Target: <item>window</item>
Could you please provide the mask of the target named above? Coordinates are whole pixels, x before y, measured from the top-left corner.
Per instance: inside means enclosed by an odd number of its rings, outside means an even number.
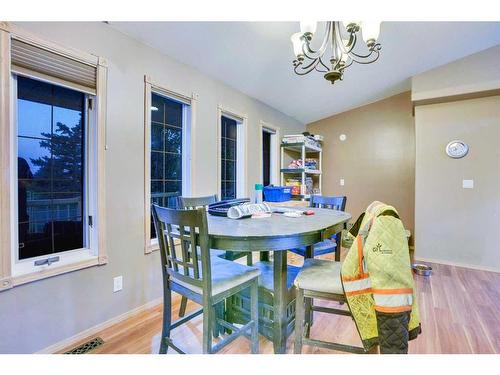
[[[84,248],[87,242],[84,219],[87,215],[84,199],[85,168],[87,164],[84,151],[85,146],[85,105],[86,95],[80,92],[28,78],[19,76],[17,80],[17,162],[18,256],[19,260]]]
[[[2,172],[0,176],[0,290],[43,278],[83,268],[108,263],[105,248],[104,194],[104,167],[107,63],[99,57],[66,49],[26,34],[20,29],[8,24],[0,32],[0,123],[0,165]]]
[[[196,93],[189,96],[182,95],[166,89],[152,81],[149,77],[145,75],[145,115],[144,130],[145,144],[144,167],[145,173],[144,226],[144,250],[146,254],[158,249],[158,242],[151,214],[151,204],[157,204],[166,207],[177,208],[179,195],[191,195],[191,132],[194,125],[194,109],[196,105]]]
[[[237,127],[238,126],[236,120],[223,116],[222,115],[221,122],[221,200],[234,199],[236,198],[237,188]]]
[[[247,119],[245,115],[238,114],[235,112],[219,106],[218,111],[219,125],[218,123],[219,143],[218,148],[219,194],[222,200],[234,199],[243,197],[247,194],[246,189],[246,145],[245,141],[246,135],[246,127]]]
[[[185,123],[184,118],[189,106],[182,103],[156,93],[152,91],[151,98],[151,154],[150,158],[151,162],[151,202],[166,207],[173,208],[177,208],[178,197],[183,194],[183,155],[185,155],[183,144]],[[151,238],[156,238],[155,229],[151,219]]]

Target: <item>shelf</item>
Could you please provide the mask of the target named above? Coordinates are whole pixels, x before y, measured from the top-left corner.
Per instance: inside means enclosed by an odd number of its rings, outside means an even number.
[[[321,173],[321,171],[319,170],[315,170],[299,168],[284,168],[280,170],[282,173],[297,174],[305,173],[308,174],[320,175]]]
[[[293,195],[291,196],[292,200],[305,199],[310,199],[311,195],[311,194],[302,195],[302,194],[300,195]]]
[[[303,141],[302,143],[282,143],[281,146],[283,148],[294,151],[301,152],[304,145]],[[305,145],[306,152],[320,152],[323,150],[320,148],[314,147],[307,145]]]
[[[321,144],[315,145],[307,141],[302,142],[288,143],[280,143],[281,163],[280,176],[282,185],[287,185],[287,180],[296,180],[301,183],[300,190],[296,190],[297,192],[306,193],[307,189],[305,181],[312,180],[312,187],[321,191],[322,179],[322,148]],[[304,163],[301,168],[289,168],[288,166],[296,165],[296,161],[292,164],[289,162],[297,159],[307,159],[309,158],[316,159],[317,164],[311,163]],[[311,194],[299,194],[297,195],[292,195],[292,200],[305,201],[310,199]],[[312,169],[315,165],[318,169]]]

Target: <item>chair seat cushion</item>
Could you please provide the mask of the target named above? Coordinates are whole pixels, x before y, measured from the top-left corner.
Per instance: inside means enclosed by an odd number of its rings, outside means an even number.
[[[295,280],[295,286],[301,289],[336,294],[344,294],[341,282],[341,262],[339,262],[310,258],[312,259],[305,259],[304,264],[301,270]]]
[[[246,282],[259,276],[261,271],[257,268],[244,265],[217,257],[211,257],[212,290],[212,295],[214,296],[230,289]],[[198,294],[203,294],[202,288],[187,282],[181,281],[174,276],[173,281],[178,284],[187,288]],[[193,275],[193,271],[190,267],[189,273],[192,278]],[[182,273],[181,266],[178,270]],[[201,262],[199,268],[201,273]]]
[[[211,252],[211,256],[216,257],[224,258],[226,254],[226,251],[222,250],[214,249],[210,249]]]
[[[336,246],[336,242],[329,239],[326,239],[313,245],[313,252],[314,256],[317,256],[333,252],[335,252]],[[305,247],[300,248],[293,249],[289,250],[291,251],[302,256],[305,256],[306,249]]]

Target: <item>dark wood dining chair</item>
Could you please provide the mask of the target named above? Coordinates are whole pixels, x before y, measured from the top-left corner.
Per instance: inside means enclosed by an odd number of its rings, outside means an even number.
[[[206,209],[209,205],[218,201],[217,195],[209,195],[211,196],[191,197],[186,197],[178,196],[178,206],[183,209],[191,210],[200,208],[202,207]],[[179,317],[184,317],[187,306],[187,297],[183,296],[181,298],[181,303],[179,309]],[[226,252],[222,250],[211,249],[211,256],[215,256],[225,258]],[[217,331],[214,331],[215,336]]]
[[[312,311],[333,314],[351,316],[350,310],[318,306],[312,304],[313,299],[319,299],[338,302],[344,304],[346,300],[341,280],[341,262],[311,258],[304,261],[304,265],[298,275],[295,279],[294,283],[297,289],[296,297],[295,334],[294,354],[301,354],[303,344],[334,350],[342,351],[361,354],[364,353],[376,353],[377,347],[372,351],[367,351],[362,347],[358,347],[339,343],[329,342],[310,338],[310,330],[312,323]]]
[[[330,239],[326,239],[313,245],[313,257],[333,252],[335,252],[335,260],[340,262],[341,244],[341,233],[337,233]],[[310,199],[310,207],[322,208],[326,208],[341,211],[345,211],[346,202],[347,198],[344,196],[326,196],[312,195]],[[301,256],[305,257],[306,251],[306,247],[291,249],[292,252]]]
[[[209,205],[218,201],[218,198],[216,194],[213,195],[196,197],[184,197],[180,196],[178,199],[178,205],[180,208],[189,210],[201,208],[202,207],[206,209]],[[211,255],[223,258],[229,260],[233,260],[238,259],[242,257],[247,257],[247,265],[252,266],[252,253],[244,252],[234,252],[215,249],[211,249]],[[187,298],[182,297],[180,306],[179,311],[179,317],[184,317],[187,305]]]
[[[258,278],[261,273],[258,269],[216,257],[211,257],[206,211],[202,208],[195,210],[177,210],[161,207],[153,204],[152,208],[154,224],[158,237],[160,248],[164,296],[163,321],[160,349],[160,354],[166,354],[169,347],[180,353],[184,353],[172,340],[170,336],[171,331],[203,312],[203,332],[202,347],[203,353],[215,353],[238,337],[243,335],[249,337],[251,341],[251,353],[258,353],[259,348],[258,333]],[[215,315],[215,306],[231,296],[245,289],[250,289],[251,315],[249,321],[239,328]],[[171,292],[176,292],[201,305],[201,309],[172,323],[171,318]],[[219,341],[214,346],[212,336],[212,329],[216,323],[231,330],[231,334]],[[174,244],[174,240],[180,241],[179,245]]]

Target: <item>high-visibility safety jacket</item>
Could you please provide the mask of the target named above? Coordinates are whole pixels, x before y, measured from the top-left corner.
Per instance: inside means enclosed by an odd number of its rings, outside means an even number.
[[[347,236],[355,236],[354,241],[342,265],[341,278],[348,305],[360,335],[365,350],[369,350],[375,345],[380,345],[380,353],[408,353],[408,340],[416,338],[421,331],[416,294],[411,268],[407,238],[404,227],[395,208],[375,200],[358,219]]]

